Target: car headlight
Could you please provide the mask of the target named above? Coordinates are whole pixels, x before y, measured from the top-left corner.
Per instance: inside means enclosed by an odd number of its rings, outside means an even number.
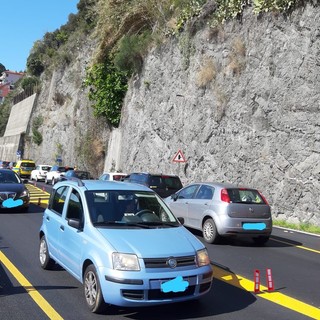
[[[203,250],[198,250],[197,253],[197,263],[198,267],[205,266],[210,264],[210,261],[207,250],[205,249],[201,249]]]
[[[24,190],[21,194],[20,198],[21,197],[29,197],[29,191],[28,190]]]
[[[114,252],[112,255],[113,267],[113,269],[118,270],[127,271],[125,270],[134,271],[140,271],[140,268],[138,259],[136,255],[134,254],[127,254]]]

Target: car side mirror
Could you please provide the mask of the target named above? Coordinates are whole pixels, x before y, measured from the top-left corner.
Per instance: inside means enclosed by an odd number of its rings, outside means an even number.
[[[181,223],[179,224],[184,225],[184,218],[182,217],[177,217],[177,220]]]
[[[178,195],[175,193],[176,194],[172,194],[171,197],[175,202],[178,198]]]
[[[75,219],[72,218],[68,219],[68,225],[74,228],[79,230],[83,228],[82,227],[81,223],[79,219]]]

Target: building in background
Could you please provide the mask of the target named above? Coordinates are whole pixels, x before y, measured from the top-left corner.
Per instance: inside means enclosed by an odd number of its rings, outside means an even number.
[[[9,94],[10,91],[14,89],[14,84],[25,75],[25,73],[19,72],[15,72],[7,70],[3,72],[2,73],[0,77],[0,104],[4,101],[5,97]]]

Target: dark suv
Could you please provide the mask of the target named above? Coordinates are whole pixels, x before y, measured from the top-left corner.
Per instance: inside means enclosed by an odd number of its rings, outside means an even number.
[[[156,174],[146,173],[132,173],[124,178],[124,181],[141,184],[146,186],[153,190],[163,198],[167,197],[179,190],[183,187],[180,179],[177,175]]]

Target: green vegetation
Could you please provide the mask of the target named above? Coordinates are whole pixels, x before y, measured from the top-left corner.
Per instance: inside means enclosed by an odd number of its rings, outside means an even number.
[[[41,125],[42,125],[43,121],[43,120],[42,116],[38,116],[33,120],[32,129],[32,140],[35,144],[40,145],[42,143],[43,139],[42,135],[38,130]]]
[[[110,61],[105,61],[105,63],[96,64],[91,68],[87,70],[87,76],[83,85],[90,87],[88,98],[94,102],[93,107],[95,116],[103,116],[107,118],[112,125],[118,127],[120,120],[121,108],[123,99],[127,89],[127,73],[122,71],[118,71]]]
[[[320,234],[320,226],[318,226],[308,223],[299,223],[301,224],[290,223],[284,220],[275,220],[274,218],[273,223],[273,225],[277,226],[291,229],[296,230],[312,233],[316,234]]]

